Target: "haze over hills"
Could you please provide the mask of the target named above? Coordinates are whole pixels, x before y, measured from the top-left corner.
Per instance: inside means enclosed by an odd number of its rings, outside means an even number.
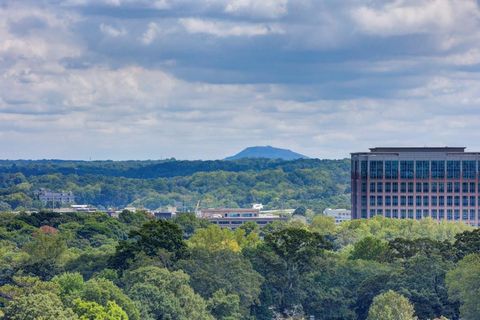
[[[309,157],[292,151],[288,149],[283,149],[270,146],[255,146],[251,147],[248,147],[236,154],[232,156],[225,158],[225,160],[235,160],[247,158],[257,158],[276,159],[289,160],[304,159],[308,159]]]

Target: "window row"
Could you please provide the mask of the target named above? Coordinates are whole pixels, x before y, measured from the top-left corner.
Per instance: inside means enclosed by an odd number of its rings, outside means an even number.
[[[367,199],[367,196],[362,196],[361,201],[362,208],[367,206],[367,200],[370,207],[381,206],[418,206],[416,207],[425,206],[423,207],[432,206],[447,206],[449,207],[454,206],[458,207],[460,204],[464,207],[475,207],[477,202],[480,207],[480,197],[470,196],[414,196],[378,196],[372,195]]]
[[[403,179],[413,179],[414,177],[418,179],[441,179],[445,178],[454,179],[458,179],[462,177],[465,179],[474,179],[478,173],[476,160],[466,160],[462,161],[456,160],[431,160],[433,161],[425,160],[400,160],[402,161],[392,160],[383,161],[375,160],[368,161],[363,159],[360,163],[360,177],[365,178],[370,177],[370,179],[398,179],[399,177]],[[356,160],[352,166],[352,174],[358,175],[358,163]]]
[[[365,208],[361,213],[361,218],[367,218],[377,216],[383,216],[388,218],[413,219],[420,219],[430,217],[433,219],[462,221],[466,221],[475,222],[477,216],[475,210],[464,210],[460,211],[459,209],[432,209],[431,212],[426,209],[419,209],[415,210],[411,209],[400,209],[402,210],[394,209],[386,209],[385,212],[381,209],[370,209],[368,217],[367,212]]]
[[[370,182],[368,191],[371,193],[399,193],[397,192],[406,193],[429,193],[427,192],[436,193],[445,193],[443,192],[452,193],[475,193],[478,189],[480,192],[480,184],[478,184],[478,188],[476,190],[477,184],[473,182],[462,182],[464,183],[456,182],[434,182],[430,183],[426,182],[403,182],[399,183],[395,182]],[[361,189],[362,187],[362,193],[367,193],[367,183],[362,181]]]

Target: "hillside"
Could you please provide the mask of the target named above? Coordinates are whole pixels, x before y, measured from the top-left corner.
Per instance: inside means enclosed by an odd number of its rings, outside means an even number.
[[[307,159],[308,157],[304,155],[297,153],[287,149],[276,148],[271,146],[255,146],[253,147],[249,147],[234,155],[225,159],[226,160],[235,160],[249,158],[254,158],[277,159],[288,160],[303,159]]]
[[[102,207],[122,207],[130,204],[155,209],[161,206],[176,204],[186,210],[192,210],[199,200],[205,206],[221,206],[248,207],[253,203],[263,203],[266,208],[295,207],[303,205],[318,212],[327,207],[350,207],[350,183],[349,179],[350,163],[348,159],[340,160],[301,159],[292,161],[261,159],[243,159],[231,161],[180,161],[174,160],[152,161],[66,161],[52,160],[30,161],[0,161],[0,210],[38,208],[42,205],[34,199],[34,191],[40,188],[46,188],[55,191],[65,190],[74,192],[78,203],[86,203]]]

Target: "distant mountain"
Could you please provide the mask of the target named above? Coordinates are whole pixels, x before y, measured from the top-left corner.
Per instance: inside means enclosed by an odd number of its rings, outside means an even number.
[[[229,157],[225,158],[225,160],[234,160],[246,158],[257,158],[278,159],[287,160],[304,159],[308,159],[308,157],[304,155],[297,153],[287,149],[276,148],[271,146],[255,146],[253,147],[249,147],[234,155]]]

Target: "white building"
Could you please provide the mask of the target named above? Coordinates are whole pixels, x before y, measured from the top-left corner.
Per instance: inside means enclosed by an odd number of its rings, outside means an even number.
[[[328,208],[323,211],[323,214],[327,216],[332,217],[335,219],[335,223],[338,224],[345,221],[350,221],[352,216],[351,215],[351,211],[347,209],[336,209]]]

